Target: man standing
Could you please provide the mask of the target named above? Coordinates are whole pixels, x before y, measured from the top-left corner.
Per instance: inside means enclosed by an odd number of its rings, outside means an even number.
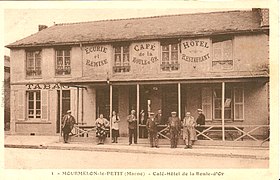
[[[69,134],[72,130],[74,126],[75,122],[75,120],[73,116],[71,114],[71,110],[68,110],[66,114],[63,116],[62,123],[62,129],[64,141],[64,143],[68,143],[69,135]]]
[[[146,124],[147,129],[148,129],[150,141],[150,146],[153,147],[159,148],[158,143],[158,131],[157,126],[159,123],[155,117],[154,119],[154,113],[151,112]]]
[[[186,115],[184,119],[183,120],[183,138],[185,142],[185,146],[186,145],[185,149],[190,148],[192,148],[192,145],[195,140],[197,140],[195,126],[196,126],[196,122],[192,116],[191,116],[190,112],[186,112]]]
[[[165,123],[164,121],[163,123],[162,116],[162,112],[160,108],[158,111],[158,112],[155,117],[158,122],[159,123],[164,125]]]
[[[204,127],[200,127],[201,125],[205,125],[205,115],[203,113],[202,109],[201,109],[196,110],[198,111],[198,116],[196,120],[197,126],[198,126],[197,129],[200,133],[201,132],[204,130]],[[198,139],[202,140],[200,139],[204,139],[202,135],[200,135],[199,134]]]
[[[181,124],[180,119],[176,116],[176,112],[174,111],[172,112],[171,113],[171,117],[169,117],[168,122],[168,127],[170,132],[171,148],[177,148],[178,139],[181,129]]]
[[[129,115],[128,115],[127,119],[128,123],[129,135],[129,145],[133,144],[132,143],[132,136],[134,136],[134,144],[137,144],[137,120],[135,114],[135,110],[131,110],[131,114]]]

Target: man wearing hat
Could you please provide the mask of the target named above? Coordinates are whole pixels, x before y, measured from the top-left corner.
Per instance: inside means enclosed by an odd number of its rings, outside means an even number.
[[[129,131],[129,145],[133,144],[132,143],[132,136],[134,136],[134,144],[137,144],[137,122],[135,110],[131,110],[131,114],[127,116],[128,127]]]
[[[197,119],[196,120],[197,125],[198,127],[196,129],[201,132],[204,130],[204,127],[200,127],[201,125],[205,125],[205,115],[203,113],[202,109],[197,109],[198,115]],[[200,135],[199,134],[198,139],[202,140],[200,139],[203,139],[203,137],[204,136]]]
[[[181,129],[181,124],[180,119],[175,115],[178,114],[174,111],[172,112],[171,113],[171,117],[169,117],[168,122],[168,128],[170,132],[171,148],[177,148],[177,145],[179,136]]]
[[[195,117],[192,117],[190,112],[186,112],[186,115],[184,119],[183,120],[183,138],[185,142],[185,146],[186,145],[185,149],[190,148],[192,148],[192,144],[196,139],[197,141],[195,126],[196,126],[196,122],[194,118]]]
[[[71,110],[68,110],[66,114],[63,116],[62,123],[62,129],[64,141],[64,143],[68,143],[69,135],[69,134],[72,130],[74,126],[75,122],[75,118],[71,115]]]
[[[159,123],[155,117],[154,118],[154,113],[152,112],[151,111],[150,116],[147,121],[146,126],[148,130],[150,141],[150,146],[152,147],[156,147],[156,148],[160,147],[158,145],[158,131],[157,126]]]

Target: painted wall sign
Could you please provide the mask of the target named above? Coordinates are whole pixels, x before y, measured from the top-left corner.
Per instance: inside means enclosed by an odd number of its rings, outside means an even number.
[[[182,60],[189,62],[194,62],[196,63],[205,61],[209,59],[210,59],[210,39],[193,39],[189,40],[182,40],[181,44],[182,56]]]
[[[70,87],[68,86],[60,86],[60,85],[56,83],[57,84],[44,84],[46,83],[41,84],[37,83],[33,84],[29,83],[25,85],[28,87],[26,88],[30,90],[31,89],[35,90],[36,89],[59,89],[64,88],[62,89],[67,89]]]
[[[111,57],[112,53],[112,47],[108,45],[90,45],[92,46],[87,46],[83,47],[83,75],[86,76],[91,76],[95,74],[100,74],[108,71]]]
[[[83,56],[85,60],[85,64],[88,66],[93,67],[98,67],[103,66],[107,64],[108,64],[108,59],[107,55],[108,51],[108,47],[100,45],[93,45],[95,46],[84,47],[84,56]]]
[[[158,52],[159,47],[158,47],[157,43],[153,42],[145,42],[141,43],[136,43],[132,44],[132,63],[134,63],[140,65],[149,65],[158,61],[159,61]]]

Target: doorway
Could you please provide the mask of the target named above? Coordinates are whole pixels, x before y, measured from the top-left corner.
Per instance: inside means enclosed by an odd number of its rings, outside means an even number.
[[[56,133],[60,133],[60,128],[61,124],[60,123],[62,118],[67,112],[67,111],[71,109],[71,105],[70,98],[71,100],[70,90],[62,90],[62,107],[61,107],[60,108],[60,103],[61,91],[59,90],[57,90],[57,98],[58,96],[57,103],[57,112],[56,129]],[[62,113],[62,114],[59,113],[63,112]],[[60,109],[62,108],[62,110]]]

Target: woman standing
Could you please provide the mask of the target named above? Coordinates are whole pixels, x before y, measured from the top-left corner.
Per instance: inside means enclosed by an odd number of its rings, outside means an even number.
[[[113,110],[111,119],[112,125],[112,143],[118,143],[117,139],[119,136],[119,125],[120,119],[115,110],[114,112]]]
[[[106,127],[110,126],[109,125],[109,121],[105,118],[104,119],[103,114],[100,114],[100,116],[96,121],[96,129],[97,127],[96,133],[96,137],[98,137],[98,144],[104,144],[104,143],[106,136]]]
[[[197,140],[195,127],[196,125],[196,120],[195,122],[194,117],[191,116],[190,112],[186,112],[186,115],[184,119],[183,120],[183,138],[185,142],[185,146],[186,145],[185,149],[190,148],[192,148],[192,143],[196,140]]]

